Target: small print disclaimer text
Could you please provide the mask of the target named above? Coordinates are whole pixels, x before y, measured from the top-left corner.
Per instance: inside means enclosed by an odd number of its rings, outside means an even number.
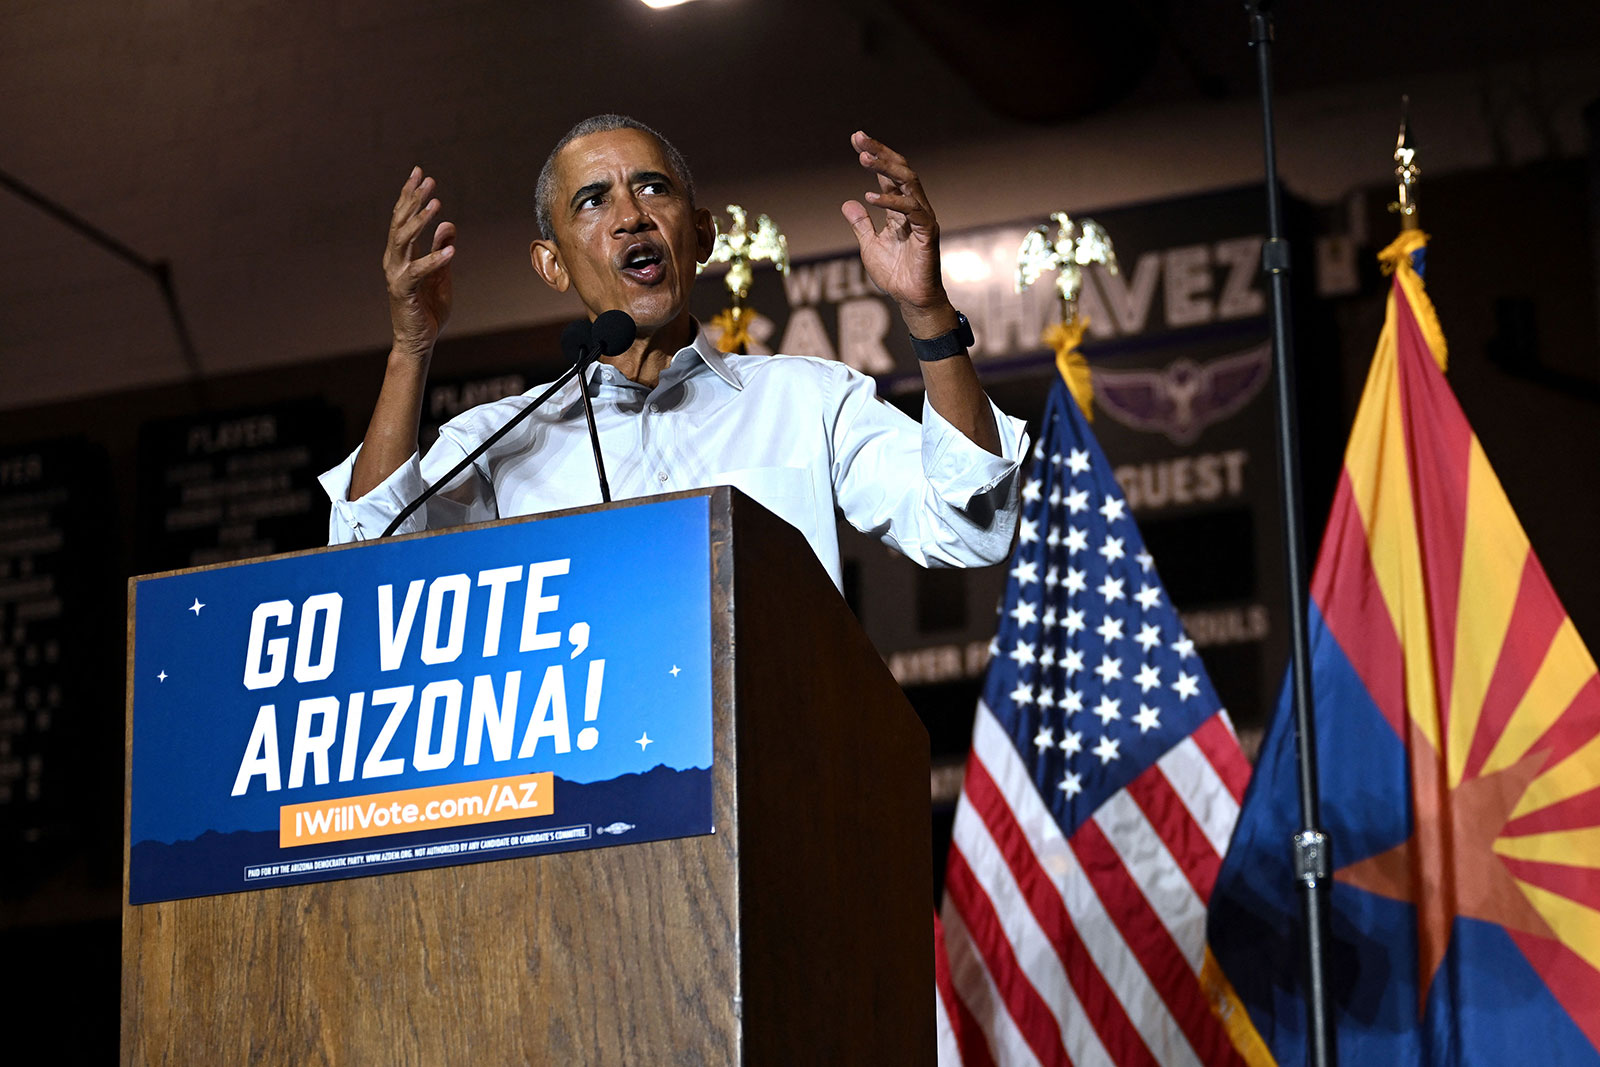
[[[390,864],[457,855],[483,855],[506,849],[556,844],[591,839],[591,825],[580,825],[449,842],[440,842],[404,848],[371,851],[246,867],[244,873],[246,882],[339,870],[368,869]]]
[[[554,814],[553,771],[534,774],[427,787],[280,807],[280,848],[402,833]]]

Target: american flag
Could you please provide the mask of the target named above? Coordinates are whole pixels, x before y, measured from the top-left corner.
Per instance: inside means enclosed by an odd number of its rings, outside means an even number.
[[[1051,394],[1044,431],[1025,485],[1020,530],[956,815],[942,915],[951,983],[940,994],[942,1062],[956,1051],[966,1064],[1244,1064],[1207,989],[1206,908],[1250,770],[1199,659],[1166,593],[1109,466],[1076,404],[1058,380]]]

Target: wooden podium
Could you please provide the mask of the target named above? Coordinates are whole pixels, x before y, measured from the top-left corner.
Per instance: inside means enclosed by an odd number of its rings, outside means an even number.
[[[735,492],[721,487],[681,496],[709,496],[714,710],[713,834],[132,906],[124,905],[121,1060],[130,1064],[932,1064],[934,1052],[927,735],[799,532]],[[561,522],[555,514],[510,522]]]

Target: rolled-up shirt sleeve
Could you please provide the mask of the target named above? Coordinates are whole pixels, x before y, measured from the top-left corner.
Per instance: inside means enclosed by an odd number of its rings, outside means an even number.
[[[377,486],[355,501],[348,498],[354,465],[360,453],[359,445],[343,462],[319,476],[319,482],[330,499],[329,545],[378,538],[410,502],[423,495],[431,481],[441,477],[468,452],[452,432],[441,431],[439,439],[424,458],[414,454]],[[492,488],[479,468],[470,465],[455,480],[407,517],[393,533],[397,535],[462,525],[497,517]]]
[[[1018,518],[1019,467],[1028,445],[1024,422],[1006,415],[989,402],[1002,450],[998,456],[973,443],[924,400],[920,430],[909,416],[877,398],[872,379],[852,373],[843,385],[834,432],[834,486],[839,509],[855,528],[885,541],[922,566],[980,566],[1001,562],[1008,553]]]

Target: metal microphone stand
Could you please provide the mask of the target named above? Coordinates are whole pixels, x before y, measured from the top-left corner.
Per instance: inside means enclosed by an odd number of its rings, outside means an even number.
[[[1324,934],[1329,910],[1329,843],[1320,825],[1313,700],[1310,678],[1310,653],[1304,531],[1289,286],[1290,248],[1282,233],[1282,217],[1276,161],[1271,56],[1273,37],[1272,0],[1245,0],[1250,28],[1249,45],[1255,49],[1263,120],[1268,233],[1263,249],[1263,269],[1268,277],[1272,315],[1277,448],[1288,594],[1291,664],[1291,702],[1294,719],[1301,828],[1292,841],[1295,876],[1300,888],[1304,936],[1307,1061],[1314,1067],[1329,1067],[1337,1061],[1333,1034],[1328,1025]]]
[[[595,462],[602,502],[609,504],[612,500],[600,450],[600,443],[585,373],[591,354],[587,345],[580,349],[577,365],[580,393],[585,414]]]

